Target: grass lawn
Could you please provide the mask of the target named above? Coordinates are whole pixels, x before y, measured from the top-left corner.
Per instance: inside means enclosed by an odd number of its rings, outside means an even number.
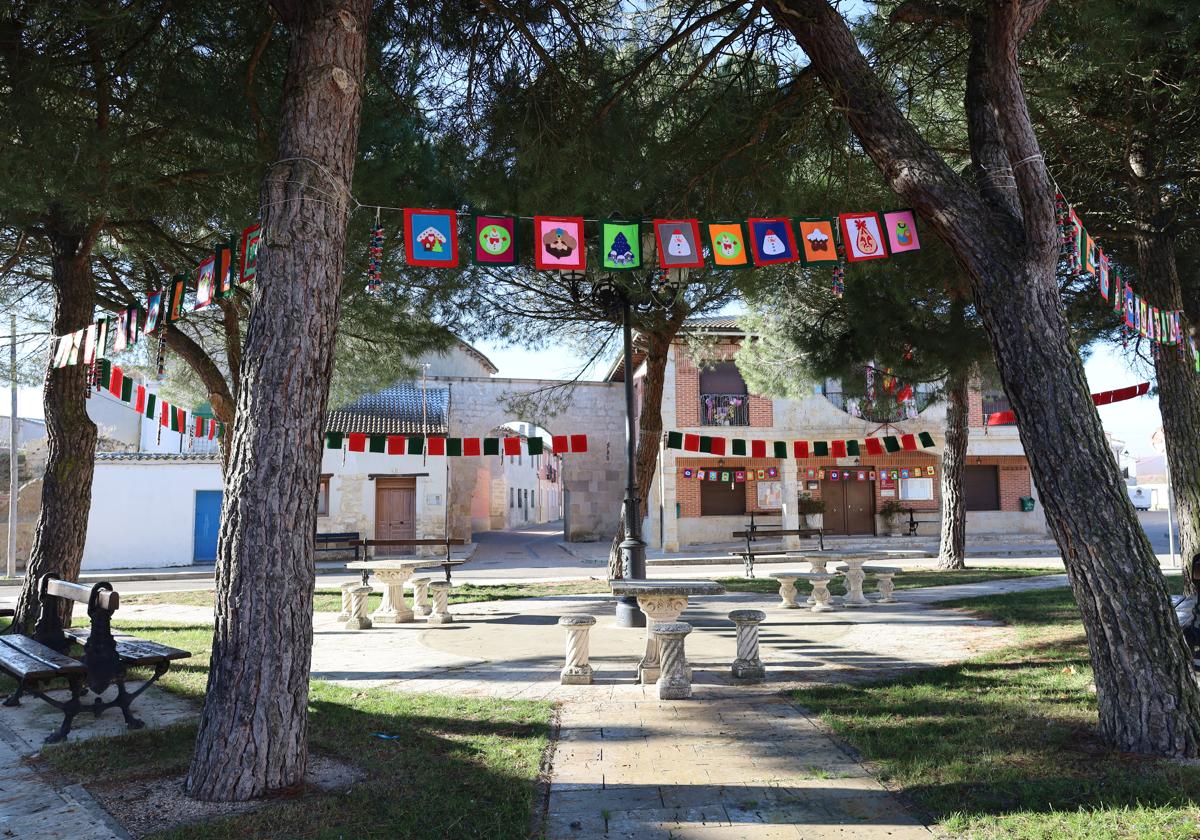
[[[541,758],[549,742],[552,706],[542,702],[454,698],[351,688],[315,681],[310,694],[310,744],[313,750],[362,768],[366,778],[344,792],[314,793],[301,799],[280,799],[256,811],[155,833],[158,840],[217,840],[386,837],[391,838],[524,838],[529,835]],[[118,738],[73,742],[44,749],[41,760],[72,782],[115,781],[183,773],[189,762],[196,726],[188,725],[129,733]],[[177,664],[160,682],[166,689],[200,700],[204,693],[212,627],[114,620],[114,629],[191,650],[194,658]],[[397,739],[378,739],[374,733],[401,736]]]
[[[1040,838],[1101,840],[1105,838],[1192,838],[1200,836],[1200,768],[1112,752],[1098,741],[1088,653],[1077,610],[1067,588],[944,602],[1015,626],[1020,638],[1016,647],[958,665],[924,671],[884,685],[822,688],[795,692],[796,701],[820,716],[882,771],[882,775],[956,835],[973,838]],[[1173,591],[1179,588],[1178,578],[1168,579]]]
[[[602,594],[609,592],[606,581],[586,579],[577,581],[512,584],[456,584],[450,591],[449,599],[451,604],[539,597],[555,595]],[[925,569],[906,571],[895,577],[896,590],[1028,577],[1060,573],[1060,569],[1034,568],[973,567],[964,570],[948,571]],[[183,591],[122,595],[122,604],[175,604],[197,606],[211,606],[213,602],[212,590]],[[765,576],[753,579],[738,577],[719,578],[729,591],[774,594],[778,592],[778,581]],[[322,586],[314,595],[315,611],[334,612],[340,611],[340,591]],[[829,587],[832,594],[844,594],[844,586],[837,581]],[[376,609],[382,596],[377,592],[371,595],[370,609]],[[811,586],[798,580],[797,591],[806,594],[811,591]],[[873,583],[868,579],[867,590],[872,591]]]

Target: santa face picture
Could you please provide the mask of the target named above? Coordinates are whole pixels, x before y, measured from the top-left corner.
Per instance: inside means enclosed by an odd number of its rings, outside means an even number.
[[[454,210],[429,210],[405,209],[403,233],[406,260],[409,265],[436,267],[456,267],[458,263],[457,217]]]
[[[705,262],[699,246],[699,225],[696,219],[683,219],[681,220],[655,220],[654,225],[660,264],[663,268],[685,268],[702,267]]]
[[[515,221],[512,217],[496,216],[476,216],[475,221],[475,259],[476,263],[512,265],[516,260],[515,230]]]
[[[584,223],[582,217],[545,217],[539,216],[534,218],[535,246],[535,265],[540,270],[583,270],[585,266]]]
[[[754,252],[754,264],[759,266],[793,262],[799,259],[794,235],[789,219],[784,218],[757,218],[748,220],[751,244]]]

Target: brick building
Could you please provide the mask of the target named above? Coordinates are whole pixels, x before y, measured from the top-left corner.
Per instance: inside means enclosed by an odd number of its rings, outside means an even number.
[[[671,551],[689,545],[730,541],[752,512],[780,516],[766,521],[800,528],[799,501],[803,494],[826,503],[821,525],[829,535],[869,535],[885,533],[878,511],[886,501],[897,501],[920,521],[919,534],[937,534],[940,503],[940,452],[944,439],[945,407],[916,395],[896,416],[861,409],[855,394],[865,386],[830,382],[814,384],[812,395],[796,400],[750,394],[732,359],[746,336],[733,317],[692,318],[686,329],[704,335],[705,363],[697,364],[683,339],[673,345],[666,372],[662,413],[664,430],[751,440],[842,440],[927,431],[933,435],[936,448],[872,456],[781,458],[715,456],[663,447],[652,486],[645,532],[648,543]],[[970,394],[970,432],[964,488],[967,500],[969,534],[1046,534],[1046,527],[1015,426],[984,426],[985,414],[1008,409],[1003,395],[973,389]],[[745,474],[745,481],[712,481],[695,477],[712,473]],[[626,372],[619,360],[609,372],[609,381],[620,381]],[[1022,510],[1022,499],[1034,498],[1034,511]],[[635,378],[645,371],[635,353]],[[902,477],[894,481],[884,471],[897,470]]]

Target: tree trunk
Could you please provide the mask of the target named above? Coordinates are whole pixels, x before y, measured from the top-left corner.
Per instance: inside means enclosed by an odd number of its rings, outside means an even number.
[[[74,582],[78,577],[85,543],[92,487],[97,431],[87,412],[89,366],[77,364],[55,369],[52,358],[48,360],[43,392],[48,449],[42,488],[41,506],[23,586],[16,608],[14,626],[29,633],[38,611],[38,579],[47,573]],[[95,292],[89,260],[92,236],[82,233],[52,232],[49,237],[52,249],[52,284],[57,298],[52,328],[55,335],[65,335],[91,325],[95,306]],[[64,605],[63,621],[69,622],[72,605]]]
[[[646,375],[642,381],[642,399],[639,411],[636,465],[637,485],[641,515],[644,520],[648,511],[648,498],[658,461],[662,432],[662,403],[665,375],[671,344],[680,326],[676,319],[671,319],[666,330],[645,333],[648,344],[646,359]],[[624,506],[610,551],[609,576],[613,579],[620,579],[624,576],[619,547],[624,535]],[[627,366],[624,375],[632,377],[633,371]]]
[[[313,556],[319,469],[343,270],[345,235],[361,105],[370,0],[306,0],[292,4],[276,3],[291,36],[280,118],[279,159],[267,175],[261,194],[264,235],[240,375],[227,497],[218,546],[215,629],[207,694],[185,789],[196,799],[225,801],[244,800],[302,783],[307,766],[307,710],[312,636]]]
[[[977,193],[925,142],[896,106],[892,93],[875,75],[839,13],[823,0],[770,0],[771,13],[794,34],[866,150],[892,187],[949,246],[968,275],[1052,531],[1061,552],[1086,631],[1097,690],[1100,736],[1123,751],[1192,757],[1200,753],[1200,690],[1157,561],[1138,522],[1089,394],[1080,357],[1071,343],[1055,276],[1059,245],[1054,213],[1054,190],[1033,132],[1018,71],[1018,44],[1046,3],[1003,0],[987,5],[988,18],[968,66],[967,107],[972,160],[983,176]]]
[[[937,566],[942,569],[965,569],[965,538],[966,514],[963,478],[968,440],[968,372],[952,372],[947,381],[947,414],[944,446],[941,462],[941,522],[939,556]]]
[[[1169,491],[1172,497],[1178,528],[1179,547],[1185,570],[1200,552],[1200,380],[1195,371],[1190,349],[1185,341],[1180,347],[1159,345],[1155,349],[1154,363],[1170,479]],[[1167,216],[1164,212],[1159,189],[1152,181],[1156,173],[1148,141],[1144,137],[1133,144],[1128,164],[1135,183],[1136,206],[1135,241],[1137,249],[1139,291],[1159,308],[1182,309],[1184,301],[1176,259],[1174,237],[1166,231]],[[1186,573],[1182,576],[1186,594],[1195,594],[1192,577]]]

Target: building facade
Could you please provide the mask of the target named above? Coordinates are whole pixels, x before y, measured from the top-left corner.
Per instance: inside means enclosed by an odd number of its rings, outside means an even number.
[[[864,416],[853,386],[827,382],[815,385],[811,396],[801,399],[773,398],[749,393],[733,360],[746,336],[733,318],[694,319],[687,328],[704,334],[705,363],[698,364],[682,339],[672,347],[666,370],[662,415],[664,430],[762,440],[840,440],[929,431],[937,444],[936,448],[875,456],[776,458],[717,457],[663,447],[651,489],[645,532],[649,544],[674,552],[686,546],[731,541],[733,532],[744,529],[751,513],[765,516],[767,522],[791,529],[801,527],[800,500],[805,496],[825,503],[820,526],[830,535],[865,536],[885,533],[879,510],[891,500],[912,511],[920,534],[937,534],[940,505],[940,450],[944,441],[945,407],[937,403],[925,406],[916,398],[897,416]],[[986,426],[986,415],[1008,409],[1001,396],[973,387],[969,399],[969,440],[964,484],[968,534],[1046,534],[1046,526],[1015,426]],[[744,472],[746,481],[707,481],[714,470],[718,475]],[[907,471],[909,478],[884,478],[883,470]],[[610,378],[624,376],[616,366]]]

